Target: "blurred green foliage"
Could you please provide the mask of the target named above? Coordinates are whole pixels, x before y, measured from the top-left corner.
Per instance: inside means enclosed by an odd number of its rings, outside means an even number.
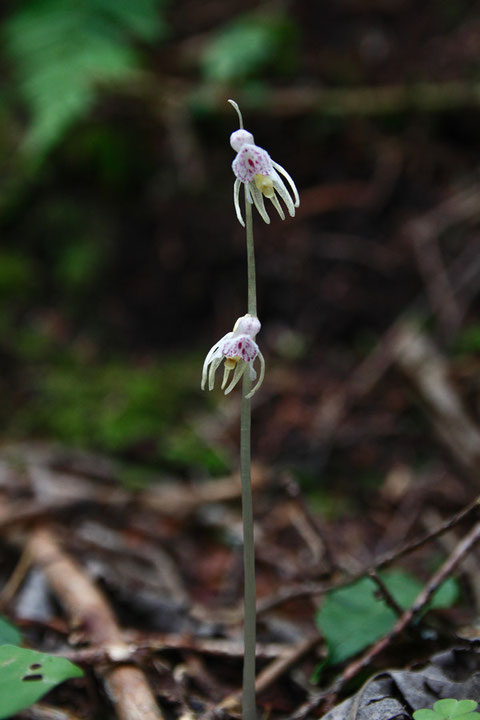
[[[137,457],[154,465],[168,465],[180,470],[192,468],[219,474],[229,470],[229,460],[223,452],[205,443],[184,415],[184,407],[191,404],[198,386],[200,358],[189,356],[150,362],[135,366],[127,360],[116,360],[87,362],[64,350],[57,353],[55,360],[48,341],[31,332],[22,332],[23,345],[18,346],[19,355],[36,359],[27,364],[29,400],[11,414],[8,421],[9,435],[48,437],[67,444],[95,449],[125,457]],[[126,472],[125,485],[138,487],[139,479],[135,473]]]
[[[461,330],[455,342],[454,351],[460,355],[468,355],[480,352],[480,325],[476,323],[471,323]]]
[[[224,82],[243,80],[262,71],[273,70],[278,74],[292,72],[296,65],[298,44],[297,27],[291,19],[281,14],[269,14],[253,13],[243,15],[224,26],[213,34],[204,51],[201,65],[204,78],[209,81]]]
[[[63,0],[30,0],[19,5],[17,10],[8,18],[4,28],[4,51],[18,80],[22,99],[26,102],[30,115],[30,128],[26,140],[29,150],[44,152],[57,141],[70,124],[88,111],[96,97],[96,89],[100,84],[117,83],[132,78],[141,65],[138,43],[154,43],[164,36],[166,28],[163,13],[164,2],[160,0],[136,0],[132,2],[120,2],[113,0],[84,0],[80,2],[68,3]]]

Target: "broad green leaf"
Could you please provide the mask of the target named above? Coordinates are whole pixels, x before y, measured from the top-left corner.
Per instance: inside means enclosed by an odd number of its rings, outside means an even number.
[[[373,643],[391,630],[396,620],[396,615],[377,594],[378,588],[370,578],[364,578],[348,586],[330,592],[316,616],[316,623],[325,636],[329,652],[328,659],[329,665],[341,662]],[[399,606],[403,609],[410,608],[423,586],[413,577],[404,571],[393,571],[382,574],[382,579]],[[456,582],[451,578],[442,585],[434,596],[429,607],[439,608],[451,605],[457,597]]]
[[[433,708],[435,712],[446,718],[453,717],[457,708],[458,704],[458,700],[454,699],[443,699],[434,703]],[[470,707],[464,712],[469,712],[475,709],[476,703],[474,703],[474,707]]]
[[[451,717],[457,717],[460,715],[470,714],[476,710],[478,704],[475,700],[464,699],[456,702],[456,707],[453,708],[453,712]],[[435,706],[442,701],[437,701],[439,702],[434,704],[434,709],[439,709],[435,707]]]
[[[5,618],[2,616],[0,616],[0,645],[6,644],[10,644],[14,645],[22,643],[22,638],[21,634],[17,628]]]
[[[1,645],[0,650],[0,719],[7,718],[28,707],[37,701],[50,690],[60,683],[70,678],[81,677],[83,674],[82,670],[66,659],[10,645]]]
[[[440,720],[440,716],[434,710],[430,709],[419,709],[413,713],[414,720]]]
[[[440,700],[434,703],[433,709],[419,709],[413,713],[414,720],[480,720],[480,713],[474,711],[478,704],[476,701],[467,699],[459,701],[458,700],[449,698]]]

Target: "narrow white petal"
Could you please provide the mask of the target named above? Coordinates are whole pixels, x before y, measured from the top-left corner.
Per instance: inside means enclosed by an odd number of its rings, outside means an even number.
[[[250,183],[245,183],[245,192],[246,200],[251,204],[253,204],[253,201],[252,196],[250,190]]]
[[[295,201],[295,207],[299,207],[300,201],[298,191],[295,184],[293,180],[287,171],[281,166],[277,163],[272,160],[272,165],[286,178],[289,183],[293,193]]]
[[[237,218],[242,226],[245,227],[245,223],[242,216],[240,207],[239,200],[241,181],[237,178],[234,184],[234,205],[236,213]]]
[[[263,194],[261,192],[256,186],[254,182],[249,184],[249,188],[252,194],[255,206],[266,224],[270,224],[270,219],[266,211],[263,198]]]
[[[246,397],[248,399],[252,397],[259,388],[263,382],[265,374],[265,361],[262,353],[259,350],[258,355],[260,362],[260,373],[259,378],[256,384]]]
[[[243,375],[246,369],[247,365],[244,361],[239,361],[235,369],[234,374],[230,383],[224,392],[226,395],[230,393],[239,381]]]
[[[278,201],[278,199],[275,194],[271,199],[271,201],[281,218],[283,220],[285,219],[285,215],[283,210]]]
[[[224,337],[213,346],[208,352],[203,365],[202,374],[201,389],[204,391],[207,378],[208,367],[215,355],[215,354],[219,352],[219,346],[221,342],[226,338]]]
[[[209,382],[209,388],[210,392],[214,388],[215,376],[216,371],[222,360],[222,356],[218,357],[215,357],[212,362],[210,366],[209,374],[208,378]]]
[[[230,373],[232,369],[231,367],[225,365],[224,368],[224,373],[222,382],[221,387],[222,391],[224,389],[227,383]]]
[[[287,207],[289,213],[292,218],[295,214],[295,207],[293,203],[292,199],[282,179],[278,174],[274,168],[270,176],[273,181],[274,188],[278,193],[284,202]]]

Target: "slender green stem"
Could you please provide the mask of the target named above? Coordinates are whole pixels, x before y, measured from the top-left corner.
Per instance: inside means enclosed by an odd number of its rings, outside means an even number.
[[[251,400],[246,398],[251,389],[251,381],[247,371],[243,376],[241,415],[240,448],[240,469],[242,489],[243,547],[244,561],[244,657],[242,703],[242,714],[243,720],[256,720],[255,683],[256,629],[256,600],[253,508],[251,484]],[[248,312],[255,316],[257,312],[256,303],[256,290],[252,211],[251,205],[245,198],[248,283]]]
[[[247,258],[248,288],[248,311],[252,316],[257,316],[256,280],[253,230],[252,209],[252,205],[245,198],[246,230]]]

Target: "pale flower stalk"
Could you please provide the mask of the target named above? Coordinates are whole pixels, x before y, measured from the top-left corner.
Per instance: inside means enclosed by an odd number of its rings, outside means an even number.
[[[265,363],[264,358],[256,342],[255,338],[261,327],[260,321],[251,314],[247,314],[237,319],[233,331],[228,333],[215,343],[206,356],[203,367],[201,387],[204,391],[208,378],[208,389],[213,391],[215,380],[215,374],[220,364],[224,361],[224,372],[221,387],[225,394],[230,393],[239,382],[247,370],[251,382],[256,381],[257,373],[253,366],[256,359],[260,360],[260,374],[258,380],[246,397],[251,398],[262,384],[265,372]],[[230,381],[230,374],[233,370],[233,375]]]

